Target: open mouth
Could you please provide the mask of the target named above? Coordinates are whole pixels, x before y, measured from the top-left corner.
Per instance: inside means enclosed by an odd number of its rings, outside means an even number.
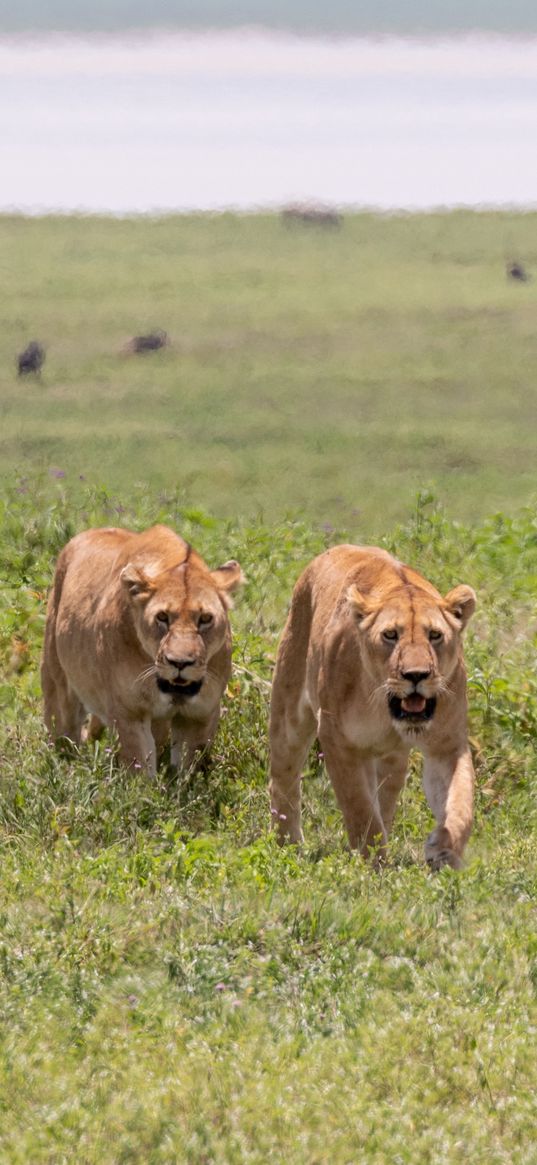
[[[203,680],[187,682],[179,680],[172,682],[158,676],[157,679],[157,686],[162,693],[170,695],[175,699],[180,699],[194,696],[198,694],[202,686]]]
[[[424,723],[430,720],[434,714],[437,702],[435,697],[427,698],[416,692],[402,698],[392,695],[389,700],[389,707],[390,713],[394,719],[406,721],[415,724]]]

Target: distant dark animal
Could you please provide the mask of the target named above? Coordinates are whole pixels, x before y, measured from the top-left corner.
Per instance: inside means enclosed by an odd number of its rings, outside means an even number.
[[[159,330],[158,331],[144,335],[135,336],[129,344],[129,349],[135,353],[143,353],[160,349],[168,345],[169,341],[166,331]]]
[[[506,270],[508,277],[518,281],[524,282],[528,281],[530,277],[521,263],[516,261],[512,261],[507,264]]]
[[[343,220],[342,215],[333,209],[319,206],[314,206],[307,204],[296,204],[283,208],[281,215],[282,221],[287,225],[291,225],[294,223],[302,223],[308,225],[315,225],[333,227],[341,227]]]
[[[19,354],[17,359],[18,373],[19,376],[26,375],[31,373],[39,375],[45,360],[45,349],[38,341],[32,341],[27,346],[24,351]]]

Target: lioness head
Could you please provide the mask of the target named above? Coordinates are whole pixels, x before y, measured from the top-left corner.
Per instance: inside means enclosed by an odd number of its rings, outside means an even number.
[[[445,695],[449,696],[450,679],[461,661],[461,633],[475,609],[476,595],[470,586],[459,585],[442,598],[433,588],[429,590],[412,583],[406,582],[376,600],[374,593],[365,596],[354,584],[348,589],[347,596],[358,623],[364,654],[378,698],[385,700],[392,722],[403,737],[425,731],[434,718],[438,702]]]
[[[121,571],[121,581],[128,594],[139,643],[154,662],[152,669],[158,688],[178,701],[188,700],[200,692],[210,668],[210,661],[224,644],[229,634],[228,609],[231,605],[231,595],[243,580],[241,569],[236,560],[231,560],[211,572],[200,557],[187,548],[186,559],[162,571],[160,564],[130,562]]]

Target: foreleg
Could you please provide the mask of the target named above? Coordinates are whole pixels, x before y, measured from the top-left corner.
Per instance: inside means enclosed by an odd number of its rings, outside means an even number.
[[[425,846],[426,860],[434,870],[446,864],[456,868],[460,867],[463,852],[471,831],[473,816],[474,773],[470,751],[466,748],[446,757],[427,753],[424,758],[423,784],[429,805],[437,821],[437,826],[428,837]]]
[[[381,858],[388,838],[381,813],[377,788],[377,772],[375,759],[366,756],[330,728],[323,728],[320,733],[320,740],[328,773],[344,818],[351,848],[359,850],[364,857],[369,857],[373,849]]]
[[[172,721],[171,730],[171,764],[181,772],[187,771],[193,767],[198,767],[204,760],[208,760],[210,750],[220,719],[220,709],[207,721],[188,720],[178,717]]]
[[[386,834],[389,836],[391,829],[399,796],[406,780],[408,761],[408,750],[392,753],[376,761],[378,799],[380,812]]]
[[[112,726],[117,732],[120,747],[119,758],[121,763],[136,769],[144,769],[151,777],[156,775],[156,752],[154,739],[151,730],[150,720],[138,721],[125,720],[115,717],[112,722]]]

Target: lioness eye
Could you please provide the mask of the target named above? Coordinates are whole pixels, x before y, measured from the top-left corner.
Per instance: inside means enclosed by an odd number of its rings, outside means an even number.
[[[387,629],[382,632],[382,636],[385,641],[389,642],[393,642],[397,641],[398,637],[398,633],[396,629]]]
[[[169,614],[165,611],[159,611],[155,617],[155,621],[160,624],[166,627],[169,625]]]
[[[207,627],[212,623],[214,618],[212,614],[208,612],[201,612],[198,618],[198,626],[203,626]]]
[[[429,638],[431,642],[441,642],[443,639],[443,634],[440,630],[431,629],[429,632]]]

